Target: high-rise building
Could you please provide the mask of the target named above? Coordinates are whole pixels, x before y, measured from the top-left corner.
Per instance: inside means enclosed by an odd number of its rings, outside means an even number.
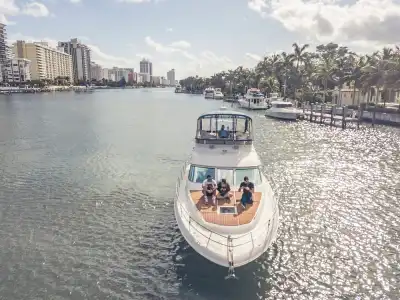
[[[4,66],[7,60],[7,42],[6,29],[6,25],[0,23],[0,71],[2,79],[1,81],[7,77],[5,74],[5,68]]]
[[[95,79],[93,80],[99,81],[103,79],[103,70],[101,66],[93,62],[91,62],[91,77],[90,75],[91,80]]]
[[[152,64],[153,63],[148,60],[144,59],[141,61],[140,62],[140,73],[145,74],[145,73],[150,75],[151,76],[153,75]]]
[[[103,73],[102,77],[106,80],[107,80],[111,79],[109,77],[109,69],[107,68],[103,68],[102,73]]]
[[[167,72],[167,79],[170,83],[171,85],[175,83],[175,69],[171,69],[171,70]]]
[[[53,80],[58,77],[68,78],[69,82],[73,80],[73,76],[72,59],[71,55],[53,48],[49,47],[48,43],[44,42],[28,43],[24,41],[17,41],[13,46],[14,55],[18,58],[24,58],[31,61],[30,71],[31,71],[31,80]]]
[[[64,52],[69,54],[72,56],[73,70],[73,76],[75,82],[84,81],[90,80],[91,72],[91,55],[89,47],[83,44],[75,37],[68,42],[59,42],[59,47],[63,48]]]

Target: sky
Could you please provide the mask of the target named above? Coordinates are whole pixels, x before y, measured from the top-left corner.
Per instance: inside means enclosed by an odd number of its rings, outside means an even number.
[[[310,44],[310,50],[322,43],[335,42],[359,52],[371,52],[386,45],[400,44],[400,0],[144,0],[0,0],[0,22],[7,24],[8,39],[11,44],[14,40],[47,41],[52,45],[56,45],[58,41],[65,41],[76,37],[92,49],[92,60],[104,67],[132,67],[138,70],[140,60],[145,57],[153,61],[153,75],[165,76],[168,69],[175,68],[178,79],[190,76],[208,76],[223,70],[233,69],[238,66],[253,67],[264,55],[281,51],[290,51],[294,42],[301,44]]]

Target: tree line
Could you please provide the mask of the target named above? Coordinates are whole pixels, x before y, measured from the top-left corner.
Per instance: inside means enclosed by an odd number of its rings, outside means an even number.
[[[355,102],[356,91],[359,90],[370,103],[376,91],[381,91],[379,100],[385,103],[391,98],[391,94],[400,88],[400,47],[390,48],[386,47],[379,51],[369,54],[358,54],[352,51],[347,47],[332,43],[319,45],[314,52],[310,51],[308,44],[300,45],[294,42],[292,53],[283,52],[267,55],[251,69],[240,66],[233,70],[222,71],[210,77],[193,76],[180,80],[180,84],[187,89],[198,90],[211,86],[221,88],[226,93],[244,93],[248,87],[257,87],[266,93],[277,92],[284,96],[302,101],[323,102],[328,102],[332,100],[332,92],[346,84],[353,89],[352,98],[353,106]]]

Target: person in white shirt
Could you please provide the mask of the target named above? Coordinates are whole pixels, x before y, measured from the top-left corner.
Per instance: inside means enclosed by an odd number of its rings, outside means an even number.
[[[213,205],[217,204],[216,203],[216,196],[217,184],[215,180],[213,179],[211,175],[207,175],[207,179],[204,180],[202,185],[204,198],[205,199],[205,203],[208,204],[209,197],[213,198],[212,199]]]

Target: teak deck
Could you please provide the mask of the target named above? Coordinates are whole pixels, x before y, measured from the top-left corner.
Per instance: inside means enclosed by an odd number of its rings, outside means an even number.
[[[192,200],[198,209],[201,213],[205,221],[211,223],[219,225],[230,226],[234,226],[247,224],[251,222],[255,216],[260,203],[262,197],[261,192],[254,192],[253,197],[253,204],[247,204],[245,209],[241,206],[240,201],[242,192],[230,192],[233,194],[229,201],[227,200],[217,199],[217,205],[213,205],[211,199],[210,199],[206,205],[202,191],[195,190],[191,190],[190,192]],[[237,214],[218,214],[218,206],[236,206],[237,210]]]

